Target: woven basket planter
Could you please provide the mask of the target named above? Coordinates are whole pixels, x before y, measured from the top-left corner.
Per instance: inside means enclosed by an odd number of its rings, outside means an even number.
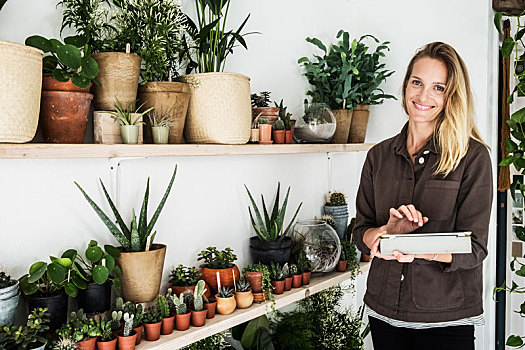
[[[42,80],[42,64],[43,52],[38,49],[15,43],[0,41],[0,111],[0,142],[19,143],[32,141],[37,129],[39,117]]]
[[[250,77],[235,73],[202,73],[182,76],[181,80],[190,85],[190,102],[184,135],[187,143],[226,144],[245,144],[250,140],[251,117],[252,113],[250,95]]]

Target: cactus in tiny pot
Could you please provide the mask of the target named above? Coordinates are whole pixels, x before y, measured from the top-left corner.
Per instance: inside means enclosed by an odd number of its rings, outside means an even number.
[[[340,239],[344,239],[348,223],[349,214],[348,213],[348,207],[345,194],[338,191],[334,191],[330,193],[325,205],[323,209],[324,215],[328,215],[332,216],[335,223],[335,227],[333,226],[327,221],[328,224],[334,228],[338,235]]]
[[[184,293],[181,293],[180,296],[173,295],[171,298],[173,302],[176,314],[175,317],[175,328],[179,331],[183,331],[188,329],[189,327],[191,316],[191,312],[188,312],[187,304],[185,302],[185,297]]]
[[[285,125],[283,121],[284,120],[279,119],[274,123],[272,135],[273,139],[274,144],[284,144],[285,142]]]
[[[124,322],[123,335],[125,337],[126,337],[130,336],[133,329],[133,323],[134,315],[131,315],[127,313],[125,313],[123,317]]]
[[[156,299],[156,307],[157,311],[161,313],[162,319],[162,329],[161,334],[166,335],[171,334],[173,330],[174,319],[174,315],[171,313],[168,300],[165,296],[159,295]]]
[[[199,280],[194,291],[193,298],[192,322],[192,326],[198,327],[203,326],[205,323],[207,312],[206,308],[204,310],[204,305],[203,296],[206,291],[205,284],[203,280]]]
[[[329,202],[325,205],[332,206],[338,206],[347,205],[346,199],[344,193],[335,191],[336,192],[331,193],[330,196]]]
[[[136,341],[137,333],[133,329],[133,322],[134,316],[127,313],[124,313],[123,319],[124,323],[123,330],[117,333],[118,341],[118,349],[134,349]]]

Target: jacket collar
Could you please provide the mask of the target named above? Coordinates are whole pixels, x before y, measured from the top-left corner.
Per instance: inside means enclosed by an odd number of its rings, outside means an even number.
[[[407,156],[409,160],[410,158],[406,146],[407,137],[408,133],[408,128],[409,122],[406,122],[402,129],[400,133],[394,137],[393,144],[393,148],[395,153]],[[432,136],[428,142],[421,150],[428,150],[433,153],[438,154],[440,153],[436,145],[436,141],[437,141],[435,136]]]

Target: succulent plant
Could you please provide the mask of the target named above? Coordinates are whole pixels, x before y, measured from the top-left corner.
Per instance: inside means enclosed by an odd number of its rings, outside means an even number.
[[[282,99],[279,105],[275,102],[275,107],[279,107],[279,120],[282,120],[284,124],[285,129],[287,130],[291,130],[291,118],[292,114],[287,112],[287,107],[284,106],[283,101]]]
[[[109,319],[103,318],[97,321],[96,320],[99,331],[101,340],[104,342],[111,340],[112,336],[111,320]]]
[[[126,337],[130,336],[133,329],[133,323],[134,315],[131,315],[127,313],[125,313],[123,317],[124,321],[124,323],[123,336]]]
[[[232,288],[225,286],[221,286],[218,291],[218,297],[223,298],[228,298],[232,297],[234,292]]]
[[[277,130],[283,130],[285,129],[285,125],[283,121],[283,120],[280,119],[278,120],[274,123],[274,129]]]
[[[61,337],[57,340],[53,346],[52,350],[76,350],[76,344],[74,340],[72,338],[68,337]]]
[[[233,263],[237,258],[232,249],[228,247],[221,251],[219,251],[215,246],[210,246],[205,250],[201,251],[198,255],[197,261],[204,260],[205,266],[209,268],[217,269],[221,269],[233,267]]]
[[[1,271],[0,274],[0,289],[6,288],[12,285],[13,285],[14,281],[12,281],[10,275],[8,275],[3,271]]]
[[[260,125],[268,124],[268,120],[265,118],[258,118],[257,123],[258,121],[259,126]]]
[[[329,203],[327,203],[327,205],[332,206],[340,206],[345,205],[347,204],[345,196],[342,192],[340,192],[334,191],[336,192],[331,193]]]
[[[150,324],[157,323],[162,321],[162,316],[160,312],[158,311],[151,311],[147,313],[145,313],[143,319],[143,323]]]
[[[128,313],[131,315],[134,315],[133,322],[133,328],[135,328],[141,325],[143,316],[143,306],[140,304],[135,304],[131,302],[126,302],[123,308],[123,312]]]
[[[122,318],[123,314],[123,312],[121,311],[113,311],[111,315],[111,327],[112,331],[116,331],[120,329],[120,322]]]
[[[282,267],[277,263],[271,262],[270,265],[270,279],[273,281],[280,281],[284,279],[284,276]]]
[[[160,312],[163,318],[166,318],[170,316],[170,310],[168,302],[165,296],[159,295],[156,299],[156,310]]]
[[[185,303],[184,299],[184,295],[181,293],[179,297],[175,296],[172,297],[175,307],[175,312],[180,315],[188,313],[187,312],[187,306]]]
[[[199,280],[195,288],[193,296],[194,300],[193,301],[193,307],[194,311],[201,311],[204,309],[203,300],[203,296],[207,289],[203,286],[205,286],[205,282],[203,280]]]
[[[342,250],[340,256],[339,260],[341,261],[345,261],[346,259],[346,255],[344,250]]]
[[[170,275],[171,279],[168,281],[174,286],[192,286],[196,285],[202,274],[194,267],[186,267],[180,263],[177,267],[171,270]]]
[[[123,308],[124,302],[122,297],[117,297],[115,301],[114,308],[114,310],[119,311],[123,311]]]
[[[290,272],[290,271],[288,263],[285,263],[283,266],[282,270],[283,272],[283,277],[286,278],[291,277]]]
[[[251,286],[249,282],[245,279],[241,279],[236,285],[236,291],[239,292],[247,292],[251,290]]]
[[[270,98],[271,92],[267,91],[261,91],[259,95],[257,94],[251,94],[251,99],[252,107],[268,107],[270,102]]]
[[[298,254],[297,258],[297,262],[298,272],[302,273],[304,272],[308,272],[310,269],[310,265],[307,259],[304,249],[301,249]]]
[[[296,264],[291,264],[289,268],[290,273],[291,275],[295,275],[299,274],[298,268]]]
[[[320,219],[324,221],[335,230],[336,229],[336,225],[334,217],[331,215],[323,215]]]

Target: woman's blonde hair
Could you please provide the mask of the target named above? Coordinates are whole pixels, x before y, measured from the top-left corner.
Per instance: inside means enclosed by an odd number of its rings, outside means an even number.
[[[444,63],[447,69],[447,79],[445,91],[443,111],[438,118],[433,135],[436,144],[440,150],[441,156],[435,174],[441,173],[445,176],[457,168],[461,160],[467,153],[470,137],[485,145],[475,124],[473,101],[468,72],[464,62],[457,52],[450,45],[440,42],[432,42],[419,49],[409,63],[403,82],[402,97],[402,103],[404,110],[408,114],[405,98],[407,86],[411,76],[414,65],[419,59],[426,57],[439,60]]]

